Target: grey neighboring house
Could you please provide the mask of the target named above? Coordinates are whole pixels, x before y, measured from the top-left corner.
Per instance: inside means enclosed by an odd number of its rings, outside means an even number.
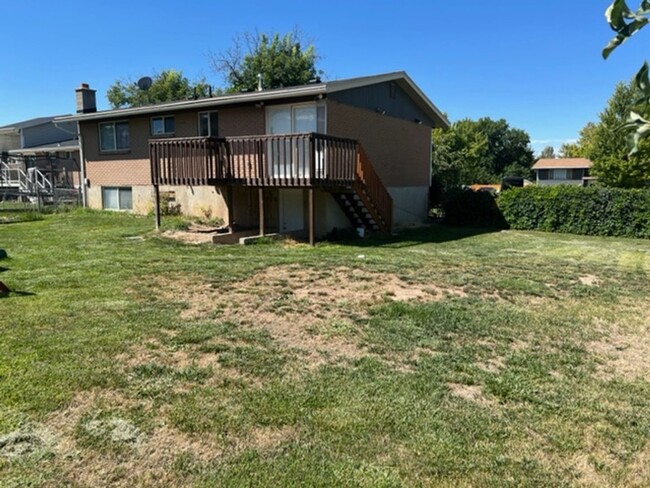
[[[0,153],[2,163],[26,172],[31,168],[37,168],[45,174],[58,187],[80,187],[80,181],[79,153],[80,147],[77,132],[76,124],[71,122],[53,122],[58,115],[31,119],[7,125],[0,127]]]
[[[531,167],[536,173],[536,181],[539,186],[572,185],[587,186],[593,179],[590,175],[591,161],[585,158],[551,158],[547,159],[540,159]]]

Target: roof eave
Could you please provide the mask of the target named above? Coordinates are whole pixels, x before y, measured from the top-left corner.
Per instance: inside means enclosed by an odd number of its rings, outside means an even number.
[[[55,122],[63,122],[97,120],[138,115],[142,115],[188,109],[232,105],[243,103],[254,103],[280,99],[314,96],[325,93],[324,83],[305,86],[257,92],[252,92],[201,99],[179,101],[147,106],[118,109],[55,118]]]

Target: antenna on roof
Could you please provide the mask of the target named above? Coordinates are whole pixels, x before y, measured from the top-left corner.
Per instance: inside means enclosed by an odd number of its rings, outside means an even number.
[[[146,76],[141,78],[137,81],[137,85],[141,90],[145,91],[149,89],[152,85],[152,80],[150,77]]]

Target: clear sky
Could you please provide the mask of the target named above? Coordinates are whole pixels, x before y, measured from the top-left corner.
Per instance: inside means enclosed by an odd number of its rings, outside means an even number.
[[[650,52],[650,27],[619,49],[605,63],[599,53],[612,35],[603,14],[610,0],[501,0],[339,1],[191,1],[45,1],[3,1],[1,8],[3,46],[0,73],[0,126],[33,117],[74,112],[74,88],[85,81],[98,91],[99,109],[109,108],[104,93],[116,78],[138,78],[166,68],[181,69],[191,80],[204,75],[212,85],[223,85],[223,80],[209,68],[209,54],[228,48],[236,34],[254,30],[284,33],[298,27],[316,46],[326,80],[405,70],[440,109],[447,113],[452,121],[467,117],[505,118],[512,126],[528,131],[536,150],[576,138],[580,129],[601,111],[618,81],[630,79]],[[628,0],[635,9],[639,1]]]

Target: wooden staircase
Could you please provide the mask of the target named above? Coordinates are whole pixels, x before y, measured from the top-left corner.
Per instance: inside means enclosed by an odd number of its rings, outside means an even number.
[[[357,144],[357,159],[355,179],[352,187],[344,191],[331,192],[335,199],[354,227],[362,227],[367,232],[380,232],[390,234],[392,230],[392,217],[393,203],[390,195],[377,174],[362,146]]]

